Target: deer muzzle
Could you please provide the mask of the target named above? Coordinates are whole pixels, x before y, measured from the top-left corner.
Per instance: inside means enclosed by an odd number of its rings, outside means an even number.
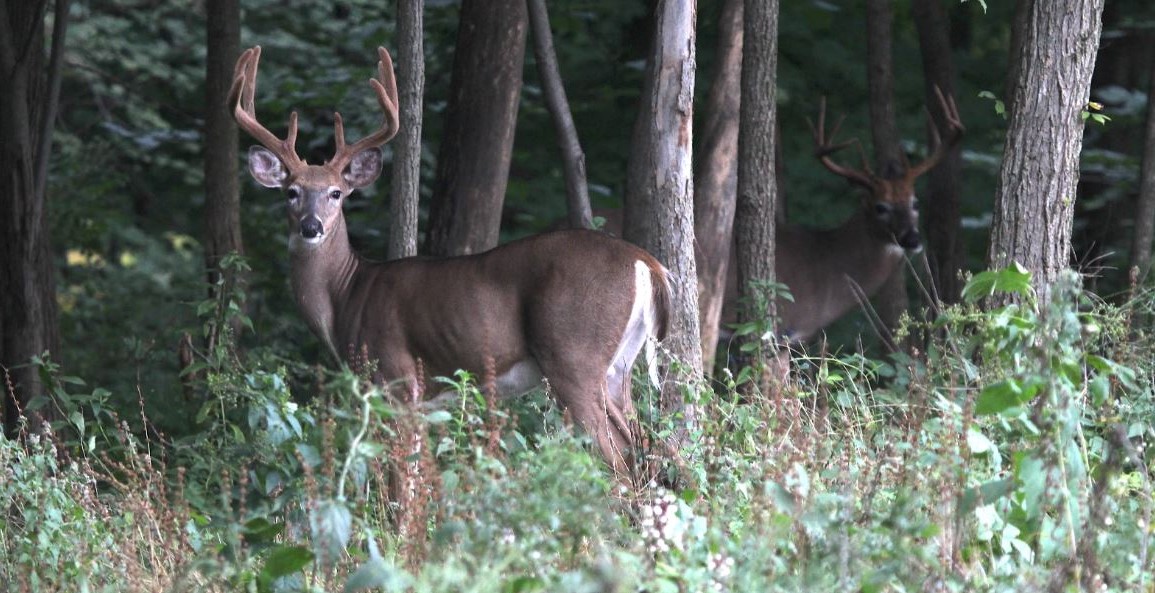
[[[917,252],[922,249],[922,242],[920,232],[916,229],[910,229],[897,238],[898,244],[904,249],[908,251]]]
[[[316,216],[307,216],[301,219],[299,230],[300,234],[304,239],[312,241],[319,239],[324,233],[323,223]]]

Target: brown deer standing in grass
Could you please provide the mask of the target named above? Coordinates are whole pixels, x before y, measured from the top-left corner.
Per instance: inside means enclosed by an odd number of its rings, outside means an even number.
[[[918,225],[918,202],[914,189],[915,181],[935,166],[960,140],[965,130],[954,101],[939,92],[938,96],[949,124],[945,134],[932,126],[933,147],[926,159],[914,165],[906,164],[904,171],[889,175],[874,174],[863,156],[863,169],[854,169],[837,163],[831,158],[834,153],[858,141],[852,140],[835,145],[839,122],[827,139],[825,128],[825,100],[821,103],[818,124],[814,127],[815,155],[827,169],[866,190],[861,199],[861,208],[840,226],[824,231],[789,225],[776,229],[776,263],[777,281],[786,285],[794,301],[777,301],[778,333],[793,342],[805,341],[874,294],[904,261],[909,253],[917,253],[923,247]],[[722,324],[733,324],[736,319],[738,293],[736,267],[727,263],[727,283],[722,315]],[[622,210],[605,208],[594,213],[606,220],[604,230],[619,237],[622,231]],[[729,331],[718,332],[723,342],[728,340]],[[706,361],[708,369],[713,361]]]
[[[498,392],[507,397],[531,390],[545,378],[560,405],[591,435],[597,448],[619,477],[628,472],[634,440],[631,431],[631,367],[642,349],[652,362],[654,341],[665,337],[671,301],[666,271],[650,254],[626,242],[591,231],[560,231],[517,241],[477,255],[446,258],[410,258],[381,263],[362,259],[350,246],[341,205],[353,191],[374,182],[382,170],[380,149],[398,130],[397,90],[390,55],[379,47],[378,78],[369,80],[385,116],[380,129],[353,144],[346,144],[342,119],[335,113],[335,154],[325,165],[310,165],[296,155],[297,114],[291,114],[287,136],[283,141],[258,122],[253,104],[260,47],[246,50],[237,61],[231,94],[236,122],[262,145],[249,149],[249,171],[259,184],[283,191],[287,202],[291,280],[296,302],[310,328],[335,356],[366,354],[377,366],[377,379],[412,397],[420,379],[451,375],[460,368],[479,376],[491,363]],[[422,367],[427,377],[416,376]]]

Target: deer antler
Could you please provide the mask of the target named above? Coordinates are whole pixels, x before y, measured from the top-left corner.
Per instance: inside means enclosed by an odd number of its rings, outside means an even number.
[[[256,79],[261,50],[259,45],[243,51],[235,66],[233,82],[229,92],[229,103],[235,102],[234,116],[239,126],[266,148],[273,152],[292,174],[308,166],[296,153],[295,144],[298,129],[296,111],[291,113],[286,137],[283,141],[261,124],[257,119],[254,102]]]
[[[934,121],[928,111],[928,121],[933,149],[926,159],[908,169],[907,176],[913,179],[922,175],[937,165],[961,139],[965,131],[957,106],[953,98],[944,95],[937,84],[934,88],[948,128],[947,140],[944,142]]]
[[[378,78],[368,80],[377,96],[378,101],[384,113],[384,120],[378,130],[351,145],[346,145],[343,120],[339,113],[334,113],[335,141],[336,148],[334,157],[325,165],[341,172],[354,155],[366,149],[381,146],[393,137],[399,129],[398,98],[397,86],[390,54],[382,47],[378,47]]]
[[[830,135],[829,141],[826,140],[825,127],[826,102],[824,96],[820,100],[820,107],[817,127],[807,117],[807,122],[811,129],[815,144],[815,155],[828,170],[851,181],[859,184],[873,191],[877,186],[877,179],[867,163],[867,159],[860,143],[856,138],[838,144],[834,143],[838,132],[845,118],[840,117]],[[840,165],[831,158],[832,154],[853,144],[857,145],[863,162],[863,170],[858,170]]]

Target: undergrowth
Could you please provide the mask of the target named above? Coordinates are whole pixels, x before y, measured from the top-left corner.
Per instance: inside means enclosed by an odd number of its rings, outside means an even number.
[[[374,370],[367,360],[336,371],[306,370],[259,350],[240,357],[231,347],[230,328],[241,310],[224,301],[204,308],[207,335],[221,336],[184,369],[200,408],[182,435],[167,436],[150,425],[142,405],[117,409],[106,390],[89,388],[47,360],[37,361],[52,390],[52,425],[29,427],[19,440],[0,440],[0,589],[7,591],[879,591],[1152,591],[1150,451],[1155,405],[1149,313],[1153,299],[1142,293],[1123,306],[1108,305],[1081,290],[1075,277],[1063,279],[1046,302],[1036,302],[1025,274],[1014,269],[976,275],[961,304],[947,309],[933,322],[908,327],[910,353],[876,361],[856,355],[795,355],[793,378],[783,391],[753,396],[733,379],[695,388],[700,419],[678,461],[680,487],[672,490],[653,480],[629,485],[615,479],[544,392],[508,402],[493,397],[493,368],[478,378],[463,374],[410,390],[412,396],[447,391],[456,395],[444,409],[428,411],[367,380]],[[636,381],[649,458],[663,458],[654,442],[680,428],[659,417]],[[1014,294],[1013,303],[984,309],[978,305],[992,294]]]

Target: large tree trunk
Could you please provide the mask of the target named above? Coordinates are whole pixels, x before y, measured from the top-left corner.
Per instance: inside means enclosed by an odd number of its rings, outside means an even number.
[[[1144,150],[1140,178],[1140,186],[1137,210],[1135,216],[1135,228],[1130,257],[1131,266],[1139,269],[1141,278],[1145,278],[1149,271],[1150,266],[1152,241],[1155,234],[1155,59],[1150,64],[1150,73],[1146,119]]]
[[[946,303],[954,303],[960,292],[958,273],[962,266],[962,254],[959,232],[960,226],[961,164],[961,147],[957,145],[928,174],[928,198],[922,211],[926,218],[928,245],[927,256],[931,274],[931,286],[937,299]],[[933,125],[940,130],[947,129],[945,115],[934,91],[936,87],[946,96],[955,96],[954,82],[955,70],[949,40],[949,22],[944,3],[936,1],[916,1],[911,5],[920,43],[925,85],[925,101],[931,115]]]
[[[35,367],[27,365],[32,357],[58,351],[59,337],[53,262],[47,215],[47,173],[60,84],[60,74],[69,0],[56,2],[51,53],[46,68],[43,41],[47,1],[0,0],[0,81],[0,176],[0,260],[0,376],[4,399],[4,429],[10,436],[17,429],[20,413],[35,396],[46,394]],[[51,418],[51,407],[29,415],[33,430],[40,430],[39,420]]]
[[[398,48],[397,73],[399,97],[400,127],[397,136],[393,141],[393,172],[390,202],[390,226],[387,259],[395,259],[417,255],[418,224],[424,83],[423,17],[424,0],[397,0],[397,36]]]
[[[535,59],[538,73],[563,158],[563,167],[566,186],[567,218],[570,228],[593,228],[585,165],[585,157],[579,141],[560,73],[553,42],[545,0],[527,0],[531,29],[533,34]]]
[[[522,79],[527,23],[526,0],[462,0],[451,87],[430,212],[427,248],[432,255],[455,255],[481,252],[497,246],[503,201],[507,183]]]
[[[737,241],[736,259],[740,301],[745,306],[739,307],[739,323],[769,319],[772,325],[774,310],[772,296],[764,291],[765,283],[775,280],[775,208],[777,189],[775,154],[776,80],[778,12],[778,0],[746,0],[741,82],[741,122],[738,141],[739,163],[737,186],[737,214],[735,222]],[[761,332],[747,338],[756,343],[761,340]],[[770,386],[763,384],[758,386],[764,393]],[[769,310],[754,305],[767,303]]]
[[[1014,52],[1020,59],[1013,67],[1017,77],[1012,83],[1011,108],[998,185],[988,260],[991,268],[1000,269],[1016,261],[1032,272],[1035,289],[1044,300],[1054,279],[1068,266],[1073,212],[1084,123],[1081,116],[1089,98],[1090,82],[1100,35],[1103,0],[1082,0],[1060,4],[1034,0],[1025,0],[1020,45]]]
[[[904,160],[894,108],[894,78],[892,52],[892,37],[893,13],[890,0],[867,0],[867,59],[870,119],[873,148],[878,171],[881,176],[889,178],[896,177],[904,172]],[[905,278],[905,267],[899,266],[878,292],[873,301],[881,322],[886,329],[891,330],[897,326],[902,315],[909,307]],[[890,349],[895,347],[891,335],[886,335],[882,338]]]
[[[645,81],[628,164],[627,195],[625,203],[625,238],[650,251],[669,269],[673,295],[673,313],[666,347],[684,373],[668,373],[662,392],[662,408],[669,413],[683,406],[679,384],[701,377],[702,357],[698,326],[697,279],[694,252],[693,217],[693,185],[691,171],[693,101],[695,76],[695,38],[696,4],[693,0],[659,0],[656,10],[655,35],[647,65]],[[687,421],[693,422],[694,411],[686,407]]]
[[[240,52],[240,12],[238,0],[209,0],[206,4],[206,99],[204,155],[205,195],[205,256],[211,297],[216,298],[218,288],[228,289],[245,281],[236,270],[231,270],[222,287],[218,286],[220,260],[231,252],[244,253],[240,219],[240,192],[238,170],[238,133],[232,112],[228,104],[228,94],[232,82],[234,65]],[[238,320],[231,329],[238,332],[241,326]],[[216,335],[210,337],[210,344],[216,341]]]
[[[743,57],[743,0],[725,0],[719,22],[716,72],[707,100],[701,151],[694,180],[694,232],[697,244],[696,260],[698,283],[699,324],[704,365],[709,369],[714,363],[730,259],[734,224],[738,161],[738,131],[741,88],[741,69]]]

